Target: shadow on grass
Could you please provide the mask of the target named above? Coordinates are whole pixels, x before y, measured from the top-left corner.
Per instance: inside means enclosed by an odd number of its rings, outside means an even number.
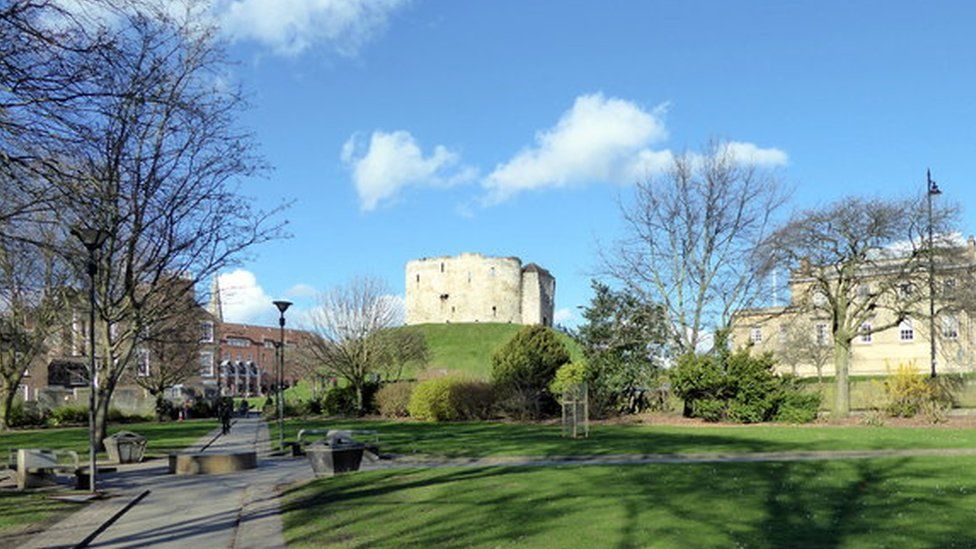
[[[380,471],[333,479],[323,479],[288,491],[284,513],[287,540],[298,545],[415,545],[428,546],[539,545],[640,547],[651,546],[841,547],[850,545],[887,546],[974,546],[976,535],[972,526],[976,504],[976,475],[959,471],[974,470],[976,459],[925,458],[864,460],[839,462],[745,463],[533,468],[510,467],[392,471]]]

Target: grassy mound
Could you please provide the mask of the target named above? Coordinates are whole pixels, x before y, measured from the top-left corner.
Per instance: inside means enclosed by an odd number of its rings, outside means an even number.
[[[408,327],[421,331],[426,338],[431,354],[430,369],[436,371],[446,371],[483,379],[490,377],[492,354],[503,345],[520,329],[522,325],[491,323],[455,323],[453,324],[424,324]],[[567,347],[573,360],[581,359],[582,353],[575,341],[559,331],[558,336]],[[411,371],[410,375],[417,374]]]

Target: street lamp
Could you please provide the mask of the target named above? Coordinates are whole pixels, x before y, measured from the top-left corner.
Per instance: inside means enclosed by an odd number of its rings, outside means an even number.
[[[95,289],[95,278],[98,268],[96,258],[96,253],[104,243],[108,235],[104,230],[80,227],[72,227],[71,232],[84,246],[88,252],[87,267],[87,273],[89,277],[89,324],[88,328],[89,352],[89,445],[89,489],[92,494],[96,494],[96,433],[95,414],[97,401],[96,396],[98,384],[95,354],[95,304],[96,300]]]
[[[928,256],[929,300],[930,355],[931,375],[932,379],[936,377],[936,328],[935,309],[934,248],[933,225],[933,208],[932,203],[933,197],[943,194],[936,182],[932,180],[930,170],[927,170],[927,202],[928,224]]]
[[[279,441],[279,449],[284,449],[283,422],[283,416],[284,406],[283,399],[284,395],[283,390],[285,341],[284,336],[285,319],[284,314],[293,303],[285,300],[277,300],[273,302],[279,311],[279,325],[280,331],[278,363],[278,380],[277,387],[278,391],[277,406]]]

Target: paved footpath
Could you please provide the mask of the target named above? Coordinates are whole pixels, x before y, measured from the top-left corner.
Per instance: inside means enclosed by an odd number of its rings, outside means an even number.
[[[284,484],[312,478],[311,469],[306,460],[268,459],[268,428],[260,418],[238,419],[228,435],[219,437],[206,449],[206,453],[257,450],[259,455],[259,469],[232,474],[180,476],[167,474],[167,460],[155,460],[133,467],[126,467],[116,474],[105,476],[99,487],[116,495],[111,499],[94,503],[29,540],[25,547],[70,547],[77,544],[142,494],[148,492],[91,542],[91,547],[206,547],[211,548],[284,547],[276,487]],[[214,439],[215,433],[198,440],[198,448]]]

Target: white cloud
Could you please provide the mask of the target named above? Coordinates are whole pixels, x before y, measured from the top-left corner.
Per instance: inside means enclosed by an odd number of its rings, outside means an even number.
[[[571,322],[575,319],[575,315],[573,311],[569,308],[562,308],[555,311],[553,317],[554,323],[564,325]]]
[[[276,317],[276,311],[272,304],[273,298],[268,295],[258,283],[255,276],[252,272],[242,269],[238,269],[227,273],[221,274],[218,278],[220,289],[222,310],[225,322],[254,323],[268,322],[272,317]]]
[[[534,146],[522,151],[489,174],[482,183],[489,192],[488,202],[497,203],[521,191],[549,187],[559,187],[596,181],[629,182],[639,171],[658,170],[669,157],[669,153],[656,153],[646,148],[667,139],[668,134],[663,118],[667,105],[661,105],[649,112],[632,102],[615,98],[607,98],[600,94],[578,96],[572,107],[562,115],[554,127],[537,133]]]
[[[343,145],[340,159],[351,171],[362,209],[367,211],[375,209],[380,203],[391,199],[403,188],[411,185],[446,186],[475,177],[473,169],[458,166],[459,156],[440,144],[426,157],[413,136],[407,131],[395,131],[390,133],[374,131],[367,146],[355,134]]]
[[[315,46],[329,47],[341,55],[354,56],[369,41],[384,31],[392,14],[407,4],[407,0],[216,0],[215,13],[225,33],[234,40],[250,40],[272,48],[278,54],[295,55]]]
[[[308,284],[300,283],[291,287],[286,293],[287,296],[297,298],[311,298],[318,295],[318,291],[312,286]]]
[[[777,148],[761,148],[754,144],[746,142],[731,141],[723,144],[727,151],[740,163],[760,166],[773,167],[786,165],[788,161],[788,155],[783,151]]]

